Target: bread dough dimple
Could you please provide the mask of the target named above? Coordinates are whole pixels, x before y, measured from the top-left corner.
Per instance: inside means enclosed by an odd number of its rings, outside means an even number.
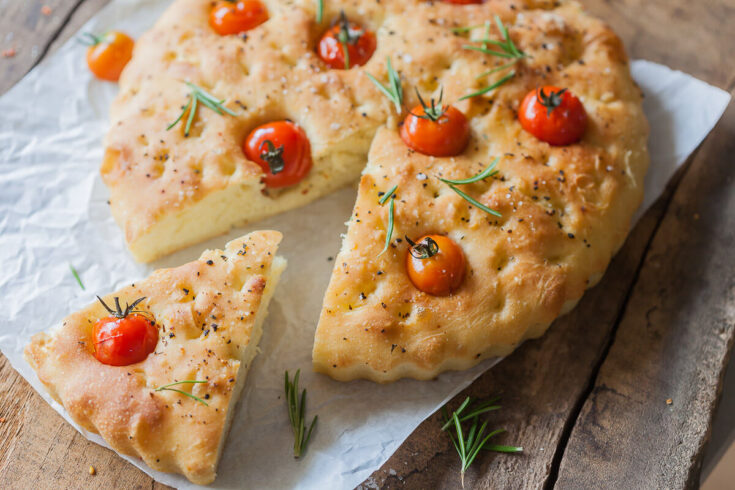
[[[632,80],[620,40],[603,23],[583,13],[576,3],[556,2],[547,9],[527,10],[529,3],[496,1],[465,10],[443,10],[445,26],[477,24],[499,12],[519,48],[531,56],[516,65],[516,77],[494,92],[455,105],[471,118],[472,138],[465,152],[453,158],[434,158],[409,151],[394,128],[381,128],[373,141],[346,236],[335,264],[317,329],[313,351],[314,369],[340,380],[365,378],[384,383],[403,377],[429,379],[448,369],[466,369],[486,358],[508,354],[524,339],[540,336],[557,316],[569,311],[587,289],[598,280],[628,233],[631,217],[641,201],[648,158],[646,143],[649,129],[641,108],[641,93]],[[565,86],[582,100],[590,121],[582,142],[564,147],[552,147],[522,130],[516,112],[525,94],[539,85]],[[463,248],[468,264],[464,284],[449,297],[433,297],[416,289],[405,274],[406,236],[414,239],[432,233],[447,234]],[[440,80],[447,100],[455,100],[473,86],[473,76],[484,71],[481,61],[491,57],[461,51],[450,61],[451,81]],[[463,191],[503,215],[499,219],[471,206],[437,178],[463,179],[481,172],[497,156],[499,174],[485,181],[462,186]],[[388,219],[388,206],[379,205],[378,195],[396,185],[395,226],[391,247],[382,255]],[[405,28],[419,30],[433,22],[419,6]],[[419,56],[426,56],[425,44],[418,44]],[[472,12],[472,23],[460,12]]]

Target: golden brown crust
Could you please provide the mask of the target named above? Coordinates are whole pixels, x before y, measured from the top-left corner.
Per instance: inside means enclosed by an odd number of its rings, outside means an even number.
[[[577,3],[490,1],[481,5],[459,9],[441,3],[415,8],[410,18],[394,19],[396,32],[428,32],[448,58],[450,73],[427,70],[428,74],[440,74],[436,84],[444,85],[445,99],[451,101],[488,81],[475,81],[474,76],[503,61],[463,50],[431,26],[440,18],[446,26],[477,24],[499,13],[519,48],[531,56],[516,65],[516,77],[496,91],[455,105],[471,118],[472,138],[466,152],[455,158],[432,158],[408,150],[394,128],[381,129],[373,141],[349,227],[325,297],[313,351],[315,369],[341,380],[366,378],[383,383],[407,376],[426,380],[447,369],[465,369],[488,357],[507,354],[524,339],[541,335],[555,318],[571,309],[586,289],[599,279],[628,232],[631,217],[641,201],[648,158],[646,146],[648,127],[642,111],[640,93],[632,80],[621,42],[607,26],[583,13]],[[515,114],[524,95],[536,86],[549,84],[567,87],[583,101],[589,117],[589,127],[581,143],[565,147],[551,147],[522,130]],[[405,274],[406,235],[414,239],[429,233],[449,234],[463,249],[468,262],[466,278],[460,289],[449,297],[432,297],[415,289]],[[479,183],[462,186],[462,190],[503,215],[499,219],[469,205],[436,177],[460,179],[480,173],[496,157],[500,157],[497,176]],[[389,207],[378,205],[379,194],[395,185],[399,186],[395,206],[395,228],[391,248],[379,257],[386,235]],[[416,42],[410,54],[418,60],[436,57],[426,43]],[[549,10],[527,10],[533,3],[549,6]],[[412,72],[404,65],[398,68],[404,75]],[[491,37],[498,37],[497,29],[491,27]]]
[[[207,250],[198,260],[176,268],[158,270],[149,277],[104,298],[107,302],[117,295],[123,304],[145,296],[141,308],[152,313],[159,328],[159,341],[155,351],[144,362],[120,367],[105,365],[97,361],[92,352],[91,331],[96,320],[108,315],[98,302],[67,317],[59,328],[35,335],[25,351],[25,356],[51,394],[81,427],[99,434],[118,452],[142,458],[150,467],[161,471],[182,473],[194,483],[206,484],[214,480],[221,440],[225,437],[228,411],[233,409],[238,385],[246,373],[260,334],[255,318],[263,305],[263,294],[281,234],[276,231],[254,233],[228,243],[225,250]],[[180,380],[204,380],[208,383],[176,386],[208,401],[208,407],[172,391],[154,391],[157,387]]]

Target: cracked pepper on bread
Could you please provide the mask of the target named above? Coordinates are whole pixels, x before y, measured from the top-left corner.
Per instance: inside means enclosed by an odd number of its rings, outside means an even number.
[[[228,243],[224,250],[208,250],[196,261],[175,268],[158,270],[148,277],[103,298],[106,305],[114,305],[116,296],[123,305],[145,297],[135,308],[154,323],[159,335],[155,348],[143,361],[127,365],[109,365],[98,361],[95,354],[100,344],[93,338],[93,326],[108,313],[100,301],[68,316],[58,328],[34,336],[25,351],[25,357],[55,400],[62,404],[73,420],[85,429],[101,435],[110,446],[120,453],[142,458],[148,466],[159,471],[181,473],[194,483],[207,484],[215,479],[217,465],[236,405],[260,338],[268,304],[286,261],[275,255],[281,236],[277,231],[253,232]],[[183,392],[157,388],[177,382],[172,388]]]
[[[584,13],[577,3],[500,0],[461,8],[444,3],[413,2],[405,15],[383,16],[384,26],[397,33],[391,38],[393,62],[406,87],[414,84],[427,94],[443,86],[444,97],[469,118],[470,140],[462,154],[438,159],[407,148],[399,128],[389,124],[376,133],[360,183],[357,200],[326,293],[313,348],[314,369],[339,380],[366,379],[384,383],[404,377],[429,379],[446,370],[469,368],[486,358],[507,355],[525,339],[541,336],[556,317],[572,309],[586,289],[597,283],[628,233],[632,216],[642,200],[643,182],[649,160],[647,150],[648,126],[641,107],[641,93],[631,78],[628,61],[620,40],[604,23]],[[525,95],[543,85],[563,86],[580,99],[587,113],[587,128],[579,142],[562,146],[549,145],[522,128],[518,109]],[[419,289],[406,272],[410,243],[430,234],[449,237],[462,251],[466,262],[462,284],[449,295],[431,295]],[[453,34],[449,28],[489,23],[490,39],[503,39],[492,17],[499,14],[516,46],[528,56],[483,82],[474,77],[508,60],[461,48],[483,32],[481,27],[468,34]],[[496,175],[454,187],[500,215],[492,215],[466,200],[440,178],[460,180],[480,174],[497,157]],[[462,96],[500,78],[512,68],[516,75],[494,91],[457,102]],[[393,189],[393,220],[386,195]],[[406,89],[409,108],[417,103]]]

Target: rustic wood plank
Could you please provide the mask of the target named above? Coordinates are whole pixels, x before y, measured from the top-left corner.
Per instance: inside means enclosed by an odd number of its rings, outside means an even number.
[[[611,303],[622,307],[634,283],[636,268],[655,230],[664,205],[659,201],[632,233],[626,244],[611,265],[602,283],[588,293],[570,315],[556,322],[544,338],[529,343],[483,376],[471,387],[453,400],[454,407],[468,394],[486,397],[499,392],[504,392],[503,410],[492,415],[493,426],[508,428],[511,433],[505,436],[504,442],[522,445],[526,450],[524,456],[487,454],[482,456],[464,480],[469,488],[537,488],[553,485],[567,435],[588,392],[590,383],[610,341],[617,318],[610,314]],[[725,21],[735,13],[735,2],[727,0],[709,2],[707,10],[685,1],[644,0],[590,1],[582,2],[594,14],[606,20],[622,36],[631,57],[654,60],[693,74],[721,87],[732,87],[735,80],[735,59],[723,59],[725,55],[709,51],[706,46],[730,45],[735,39],[735,33],[725,27]],[[447,438],[438,436],[439,416],[435,414],[420,426],[386,464],[365,482],[366,487],[375,484],[382,488],[455,488],[459,485],[457,457]],[[713,151],[705,157],[698,157],[700,162],[713,157],[727,162],[731,153]],[[588,472],[593,462],[589,460],[575,467],[581,472]],[[618,433],[614,441],[628,448],[627,437]],[[680,36],[680,32],[691,32],[694,25],[699,26],[691,36]],[[722,137],[728,133],[721,126],[716,132]],[[708,406],[710,418],[715,406]],[[558,443],[563,447],[554,454]]]
[[[482,488],[537,486],[552,482],[559,454],[555,457],[557,443],[564,442],[607,346],[618,309],[624,303],[650,238],[666,209],[666,200],[660,201],[636,228],[600,285],[589,293],[572,314],[558,322],[545,338],[528,343],[482,378],[465,392],[479,397],[503,391],[505,409],[493,416],[493,423],[511,430],[498,441],[518,443],[526,447],[526,454],[519,456],[484,454],[467,476],[467,485]],[[49,487],[147,488],[153,486],[153,480],[112,453],[86,440],[60,418],[15,372],[0,355],[0,416],[6,419],[0,426],[0,486],[6,488]],[[728,44],[726,22],[735,14],[735,0],[714,0],[704,9],[684,0],[591,0],[584,2],[592,12],[606,19],[621,34],[634,57],[645,57],[691,73],[722,87],[735,83],[735,60],[724,51],[709,48]],[[0,32],[13,34],[17,51],[16,57],[0,59],[0,93],[7,89],[46,53],[51,51],[108,0],[58,0],[18,2],[0,0]],[[438,434],[438,416],[428,419],[370,481],[385,487],[426,488],[459,486],[457,458],[446,437]],[[11,47],[13,39],[0,36],[0,51]],[[43,3],[53,8],[48,19],[40,13]],[[90,464],[97,466],[98,474],[91,478],[87,472]]]
[[[40,61],[48,52],[49,47],[64,26],[68,24],[71,16],[83,0],[0,0],[0,47],[0,93],[4,92],[19,80],[23,75]]]
[[[45,402],[8,363],[4,356],[0,355],[0,415],[5,420],[0,425],[0,488],[97,488],[102,489],[125,488],[141,488],[162,489],[168,487],[156,483],[149,477],[111,451],[86,440]],[[109,0],[84,0],[83,2],[58,0],[43,2],[12,2],[7,11],[0,5],[4,14],[0,19],[0,32],[12,32],[17,46],[30,46],[30,49],[20,48],[14,58],[0,59],[0,68],[3,74],[0,80],[0,93],[5,91],[41,59],[41,53],[51,54]],[[48,21],[40,10],[42,4],[53,7]],[[95,466],[96,475],[89,475],[89,466]],[[22,19],[32,19],[29,23],[18,22]],[[24,40],[33,40],[33,44],[27,44]]]
[[[731,104],[715,136],[708,141],[676,195],[647,255],[644,266],[616,335],[615,342],[603,364],[590,397],[586,400],[561,462],[558,484],[560,488],[587,487],[600,482],[611,488],[692,488],[698,485],[700,468],[735,330],[735,227],[735,171],[731,156],[735,151],[735,104]]]
[[[667,204],[676,182],[636,226],[601,282],[587,293],[571,313],[556,321],[544,337],[527,343],[484,375],[452,401],[453,409],[467,396],[483,398],[501,393],[503,409],[491,414],[492,428],[506,428],[510,432],[498,438],[498,443],[524,446],[523,455],[510,455],[490,453],[481,454],[465,476],[465,485],[469,488],[541,488],[549,481],[557,447],[564,437],[566,428],[573,424],[580,400],[590,383],[607,345],[651,237],[666,208]],[[374,473],[364,486],[376,484],[381,488],[455,488],[459,485],[459,470],[458,457],[447,436],[440,432],[440,414],[435,414],[422,424],[380,470]]]

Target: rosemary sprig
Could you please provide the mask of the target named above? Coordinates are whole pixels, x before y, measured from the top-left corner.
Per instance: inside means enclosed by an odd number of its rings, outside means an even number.
[[[465,30],[469,30],[479,27],[484,26],[486,31],[485,36],[481,41],[481,46],[467,45],[462,45],[463,49],[472,50],[511,60],[508,62],[493,68],[477,76],[476,78],[482,78],[509,68],[515,64],[520,60],[527,57],[527,54],[520,50],[512,40],[507,29],[502,22],[499,16],[495,15],[494,19],[503,38],[503,41],[492,39],[489,38],[489,21],[482,25],[472,26]],[[459,99],[459,101],[482,95],[496,89],[507,82],[515,76],[515,71],[511,71],[510,73],[490,85],[472,93],[464,96]],[[495,46],[500,49],[491,49],[489,45]]]
[[[512,40],[507,29],[503,24],[500,18],[496,15],[494,18],[500,32],[503,37],[503,41],[499,41],[494,39],[490,39],[488,34],[489,30],[489,23],[482,24],[486,29],[486,36],[481,40],[482,46],[466,45],[461,46],[464,49],[477,51],[502,58],[521,59],[528,56],[518,48]],[[496,46],[499,50],[489,48],[488,45]]]
[[[298,394],[298,385],[300,369],[298,369],[292,381],[289,380],[289,374],[287,370],[285,373],[285,391],[288,407],[288,413],[294,436],[294,444],[293,449],[295,458],[301,457],[310,439],[313,430],[319,416],[314,416],[307,432],[304,420],[305,418],[305,409],[306,389],[302,390],[300,398]]]
[[[523,452],[521,447],[489,444],[491,438],[505,431],[504,429],[495,430],[485,434],[488,423],[487,419],[479,426],[479,415],[500,408],[494,404],[498,399],[492,399],[471,410],[469,414],[462,416],[463,411],[472,403],[471,397],[467,397],[457,410],[449,416],[445,407],[441,408],[445,424],[441,430],[446,431],[453,427],[454,435],[451,430],[448,433],[453,444],[459,455],[461,464],[461,483],[464,488],[464,476],[466,471],[474,461],[481,450],[486,450],[509,453]],[[472,421],[466,432],[461,423],[468,420]]]
[[[86,290],[85,286],[83,284],[79,275],[77,271],[71,263],[69,263],[69,267],[72,274],[76,280],[82,290]]]
[[[167,391],[172,391],[184,395],[197,401],[207,406],[209,406],[207,402],[191,393],[171,387],[182,384],[193,384],[208,383],[204,380],[184,380],[180,381],[171,383],[158,387],[154,391],[158,392],[166,390]]]
[[[463,100],[478,96],[489,92],[497,88],[505,83],[511,79],[515,76],[515,71],[511,71],[510,73],[502,78],[496,82],[484,88],[470,94],[461,97],[457,100]]]
[[[502,214],[482,204],[459,189],[453,184],[449,184],[450,189],[451,189],[461,197],[471,204],[487,213],[497,217],[502,217]]]
[[[377,256],[380,256],[387,251],[390,245],[394,229],[395,193],[397,189],[397,185],[395,185],[379,199],[379,204],[382,205],[390,198],[389,211],[389,219],[384,248]]]
[[[386,61],[388,76],[388,86],[384,85],[373,76],[366,72],[366,74],[372,82],[388,99],[392,101],[398,114],[402,113],[403,97],[403,90],[400,77],[394,69],[393,69],[390,57],[386,57]]]
[[[499,172],[495,168],[500,158],[495,158],[486,169],[472,177],[465,179],[455,180],[438,177],[441,181],[448,184],[461,185],[473,183],[479,181],[497,174]]]
[[[232,116],[237,116],[237,114],[223,105],[225,99],[218,99],[200,87],[187,81],[185,83],[191,90],[188,96],[188,100],[187,105],[183,106],[182,111],[175,121],[166,128],[167,132],[183,119],[188,110],[188,116],[185,127],[184,134],[185,138],[189,136],[192,123],[200,103],[214,111],[221,116],[226,113]]]
[[[324,0],[316,0],[317,7],[316,16],[316,21],[321,24],[323,20],[324,6]]]
[[[363,34],[362,29],[354,30],[350,28],[350,24],[343,10],[341,11],[339,21],[339,31],[337,34],[337,40],[342,45],[345,61],[344,69],[349,69],[350,65],[348,45],[355,45]]]

